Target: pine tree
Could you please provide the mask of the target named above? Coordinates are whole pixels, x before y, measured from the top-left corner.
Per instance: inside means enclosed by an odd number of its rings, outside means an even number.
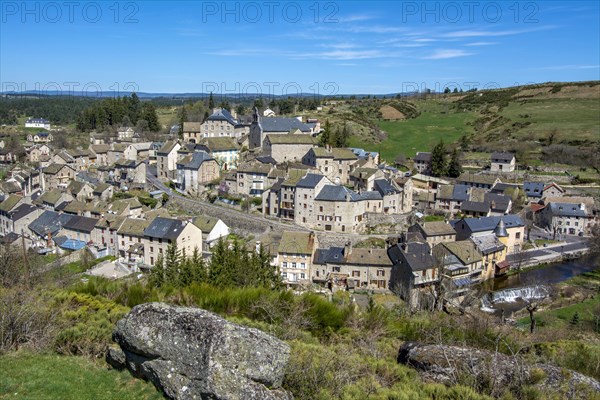
[[[570,322],[570,323],[572,326],[576,326],[579,325],[579,319],[580,321],[579,313],[577,312],[575,312]]]
[[[206,266],[197,247],[195,247],[192,255],[190,259],[192,270],[193,278],[193,282],[198,283],[206,282],[207,278],[207,273]]]
[[[164,270],[164,262],[162,254],[160,254],[150,272],[149,282],[151,286],[157,287],[161,287],[164,283],[165,276],[164,275],[165,271]]]
[[[179,119],[179,126],[178,135],[181,140],[183,137],[183,131],[184,123],[187,122],[187,113],[186,108],[184,103],[180,112]]]
[[[331,128],[329,120],[327,119],[325,123],[323,131],[320,136],[320,145],[323,146],[330,144]]]
[[[448,171],[447,173],[449,177],[455,178],[459,177],[462,172],[462,166],[460,162],[459,155],[459,154],[456,148],[453,151],[448,167]]]
[[[142,105],[142,114],[141,119],[147,121],[148,125],[148,129],[154,132],[160,131],[160,125],[158,119],[158,117],[155,106],[151,103],[147,102]]]
[[[173,242],[168,245],[166,251],[164,264],[165,274],[165,284],[176,285],[177,283],[177,278],[179,273],[180,263],[180,254],[177,248],[177,243]]]
[[[444,144],[442,139],[439,143],[435,146],[432,152],[431,165],[432,175],[437,177],[445,175],[447,170],[445,148]]]
[[[212,112],[212,111],[215,107],[214,99],[213,97],[213,93],[211,92],[209,96],[208,105],[209,110]]]

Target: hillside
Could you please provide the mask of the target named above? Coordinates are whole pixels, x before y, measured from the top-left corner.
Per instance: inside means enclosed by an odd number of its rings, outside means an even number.
[[[496,150],[516,152],[519,163],[524,166],[536,166],[542,164],[567,170],[573,175],[580,174],[597,181],[600,156],[600,81],[569,83],[547,83],[519,87],[450,94],[424,94],[401,99],[351,99],[328,101],[321,112],[310,115],[330,122],[334,128],[347,122],[353,135],[350,140],[351,146],[368,148],[379,151],[384,161],[393,162],[400,153],[410,158],[418,151],[431,151],[432,147],[441,140],[450,145],[459,145],[469,159],[472,153],[488,153]],[[586,169],[590,166],[597,169],[591,173]]]

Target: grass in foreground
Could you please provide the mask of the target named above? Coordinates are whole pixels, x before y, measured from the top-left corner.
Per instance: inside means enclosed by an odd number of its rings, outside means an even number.
[[[36,355],[21,352],[0,356],[0,399],[27,399],[100,400],[116,400],[135,399],[146,400],[163,399],[162,395],[157,391],[152,384],[134,378],[126,371],[122,372],[107,369],[103,360],[97,364],[83,357],[48,355]]]

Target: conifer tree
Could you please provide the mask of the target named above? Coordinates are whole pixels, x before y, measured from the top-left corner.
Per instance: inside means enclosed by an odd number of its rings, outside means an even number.
[[[432,152],[431,167],[432,175],[437,177],[446,175],[447,169],[446,160],[445,147],[442,139],[434,148]]]
[[[451,159],[448,166],[448,171],[447,173],[449,177],[455,178],[459,177],[462,172],[462,166],[460,162],[459,155],[459,154],[456,148],[455,148],[451,156]]]

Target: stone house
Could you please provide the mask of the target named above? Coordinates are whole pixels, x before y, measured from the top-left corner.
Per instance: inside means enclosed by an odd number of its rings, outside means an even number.
[[[141,186],[145,185],[146,181],[146,163],[142,161],[136,161],[132,160],[120,159],[115,162],[115,181],[120,182],[125,185],[129,187],[136,184]]]
[[[311,149],[317,146],[316,141],[312,136],[299,133],[291,133],[286,135],[282,134],[271,135],[273,134],[268,134],[263,142],[263,153],[275,159],[277,163],[292,162],[300,161],[307,153]]]
[[[524,182],[523,187],[526,195],[529,201],[538,201],[541,199],[549,197],[560,197],[564,195],[565,191],[564,189],[554,182],[551,182],[547,184],[543,182]]]
[[[392,263],[385,249],[375,248],[353,248],[349,241],[344,247],[332,247],[328,249],[318,249],[315,253],[313,264],[313,282],[326,284],[332,291],[352,289],[375,290],[384,292],[389,291]]]
[[[431,248],[426,242],[408,242],[391,246],[387,251],[388,256],[392,265],[390,276],[390,289],[408,303],[410,309],[423,309],[428,308],[435,302],[436,290],[434,285],[438,283],[440,273],[438,264],[432,255]]]
[[[456,241],[456,232],[452,226],[448,223],[443,221],[429,221],[427,222],[417,223],[408,228],[409,233],[417,235],[426,243],[431,247],[432,247],[440,243]]]
[[[67,164],[52,164],[42,170],[42,186],[44,190],[48,190],[60,188],[65,189],[71,181],[75,179],[76,172],[74,168]]]
[[[93,234],[95,226],[98,221],[97,219],[81,216],[72,216],[63,226],[62,234],[68,238],[74,240],[80,241],[88,244],[93,242]]]
[[[90,152],[96,155],[96,165],[101,166],[108,166],[108,153],[110,149],[110,145],[106,144],[92,144],[89,148]]]
[[[196,151],[177,162],[177,176],[176,183],[179,189],[189,194],[201,194],[203,186],[218,179],[220,174],[220,169],[216,160],[203,151]]]
[[[147,227],[144,231],[144,263],[149,266],[153,266],[160,255],[164,255],[170,243],[176,243],[178,251],[185,251],[186,254],[191,255],[196,248],[201,253],[203,249],[202,244],[203,240],[202,231],[193,223],[170,218],[156,217]]]
[[[31,134],[27,136],[27,140],[28,142],[39,143],[48,143],[53,141],[53,136],[51,133],[47,132],[39,132],[33,135]]]
[[[237,188],[236,192],[238,195],[255,196],[262,196],[263,192],[269,187],[268,182],[268,176],[274,168],[273,164],[253,163],[247,163],[240,165],[236,173]]]
[[[4,236],[12,232],[19,234],[24,233],[29,236],[27,228],[30,223],[38,217],[42,211],[33,205],[24,203],[19,204],[8,211],[5,210],[8,208],[6,202],[12,203],[10,198],[0,204],[0,236]]]
[[[516,159],[513,153],[503,152],[494,152],[491,156],[491,161],[490,172],[514,172],[516,164]]]
[[[157,164],[157,176],[162,182],[176,179],[177,169],[178,152],[182,145],[177,141],[168,141],[156,152]]]
[[[444,286],[449,293],[449,297],[452,297],[464,294],[471,286],[480,283],[484,280],[484,269],[483,258],[472,241],[467,240],[447,243],[440,243],[432,248],[432,254],[442,274],[441,278]]]
[[[505,274],[507,272],[508,266],[505,261],[507,252],[507,248],[502,241],[506,241],[507,237],[507,234],[499,231],[499,228],[497,233],[472,236],[470,240],[474,243],[478,251],[482,255],[483,269],[482,276],[483,280],[491,279],[491,278]]]
[[[74,158],[66,151],[62,150],[52,156],[50,161],[51,163],[60,164],[67,164],[69,165],[75,169],[76,167],[76,162]]]
[[[285,177],[280,178],[267,190],[263,194],[262,211],[264,215],[269,215],[292,221],[295,219],[295,196],[297,183],[306,175],[306,171],[299,169],[290,169]]]
[[[81,149],[76,149],[74,150],[68,150],[64,151],[75,161],[75,166],[74,168],[78,171],[83,171],[88,169],[92,163],[90,156],[90,151],[86,149],[87,150]]]
[[[134,137],[135,131],[132,127],[122,127],[118,129],[117,134],[117,139],[120,141],[126,141],[131,139]]]
[[[43,193],[32,202],[39,206],[48,210],[55,210],[62,204],[71,202],[75,199],[68,193],[62,191],[62,190],[56,188],[51,190],[50,190]]]
[[[457,241],[464,241],[474,236],[496,233],[506,231],[507,237],[505,245],[509,254],[520,250],[523,244],[525,233],[525,226],[521,218],[516,215],[505,215],[501,216],[474,218],[465,218],[451,222],[457,234]]]
[[[295,184],[295,193],[293,198],[294,204],[293,206],[295,223],[300,225],[313,224],[314,220],[315,207],[314,204],[316,195],[321,191],[324,186],[332,183],[329,179],[322,175],[312,173],[308,173]],[[282,197],[282,202],[288,201],[289,195],[288,198]],[[286,208],[293,208],[287,205]]]
[[[471,187],[476,188],[490,189],[498,183],[501,183],[501,180],[497,177],[492,175],[467,173],[463,173],[457,179],[457,183]]]
[[[81,182],[77,181],[71,181],[67,187],[67,193],[71,194],[77,201],[83,202],[90,201],[93,197],[93,193],[94,189],[86,183]]]
[[[149,159],[150,153],[153,143],[151,142],[144,142],[142,143],[133,143],[128,145],[123,152],[123,158],[128,160],[141,161]]]
[[[120,257],[126,258],[131,263],[139,264],[144,262],[144,231],[149,226],[151,221],[139,218],[126,218],[117,229],[117,243],[116,248]]]
[[[51,126],[50,121],[44,118],[28,118],[25,122],[25,127],[28,128],[39,128],[43,129],[50,130]]]
[[[114,190],[113,186],[106,183],[100,183],[93,189],[92,194],[95,199],[106,202],[110,200],[114,194]]]
[[[345,185],[350,183],[350,175],[353,170],[353,166],[357,162],[358,158],[350,149],[346,148],[317,147],[309,150],[302,159],[302,163],[317,169],[330,180],[335,183]]]
[[[585,203],[549,202],[538,213],[538,217],[541,227],[549,229],[556,237],[556,234],[569,235],[575,235],[582,236],[590,234],[593,223],[593,213],[587,208]]]
[[[34,241],[34,247],[45,248],[50,248],[54,246],[53,238],[59,235],[64,225],[74,216],[66,214],[60,214],[54,211],[47,210],[42,212],[38,218],[31,222],[28,226],[29,231],[32,233],[32,237]]]
[[[249,133],[249,149],[251,150],[263,147],[263,143],[267,135],[281,135],[299,131],[303,134],[311,134],[311,128],[296,118],[274,117],[265,118],[259,115],[257,107],[254,107],[253,120],[250,126]]]
[[[384,172],[377,168],[372,168],[358,167],[353,170],[350,175],[349,179],[349,183],[355,191],[360,191],[364,190],[369,191],[374,190],[375,180],[384,178]]]
[[[45,156],[49,156],[51,152],[51,149],[45,144],[36,144],[38,145],[31,146],[27,151],[27,158],[30,163],[35,163],[39,162],[41,157]]]
[[[437,194],[435,200],[435,210],[443,211],[452,215],[460,212],[462,203],[469,200],[471,195],[471,189],[468,185],[459,184],[455,185],[443,185],[438,188]]]
[[[201,143],[205,145],[210,155],[216,160],[219,165],[221,170],[237,169],[239,158],[239,147],[234,139],[227,137],[212,137],[203,140]]]
[[[417,152],[415,157],[413,158],[415,170],[420,174],[429,175],[431,174],[431,165],[432,153],[428,152]]]
[[[311,273],[313,256],[318,245],[316,235],[312,232],[284,231],[277,247],[277,261],[279,269],[283,282],[288,286],[303,285],[307,285],[311,283]]]
[[[223,137],[238,138],[247,133],[247,127],[243,124],[233,115],[227,109],[215,108],[210,116],[203,123],[193,122],[184,122],[183,127],[183,140],[187,142],[198,143],[205,138],[214,138]]]
[[[109,214],[97,220],[93,233],[93,242],[99,246],[103,246],[108,249],[108,254],[113,255],[119,254],[118,241],[118,230],[127,218]]]

